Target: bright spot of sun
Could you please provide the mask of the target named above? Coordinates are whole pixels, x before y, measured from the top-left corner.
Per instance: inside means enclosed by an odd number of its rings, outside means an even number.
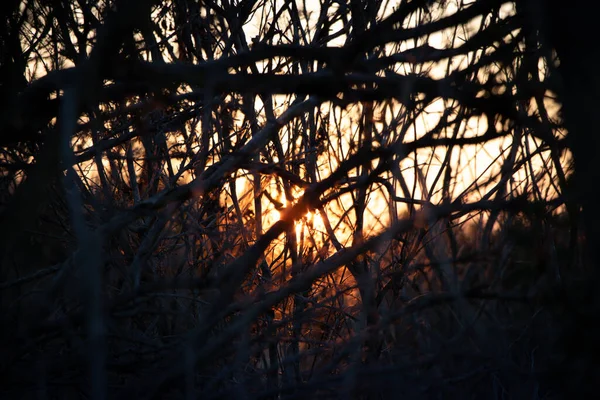
[[[296,237],[299,242],[303,228],[303,227],[302,223],[296,223],[295,227],[296,233]]]
[[[323,220],[319,212],[318,211],[314,213],[313,223],[315,227],[315,228],[319,228],[323,226]]]
[[[312,210],[307,212],[298,220],[294,221],[294,231],[298,241],[305,240],[309,237],[313,237],[316,232],[325,232],[323,218],[319,210]],[[265,199],[265,211],[266,209],[265,220],[266,226],[269,226],[282,219],[284,215],[285,209],[293,206],[299,200],[302,195],[302,189],[293,192],[294,197],[289,200],[285,195],[281,194],[272,198],[276,201]],[[276,209],[275,202],[278,202],[283,208]]]

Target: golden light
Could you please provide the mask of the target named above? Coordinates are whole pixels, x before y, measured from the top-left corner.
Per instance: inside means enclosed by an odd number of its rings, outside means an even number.
[[[304,225],[301,220],[295,223],[296,239],[299,244],[300,243],[302,239],[302,235],[304,227]]]

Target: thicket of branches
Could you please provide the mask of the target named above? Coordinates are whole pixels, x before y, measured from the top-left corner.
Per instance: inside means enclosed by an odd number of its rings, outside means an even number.
[[[600,242],[594,200],[596,141],[598,82],[593,66],[593,20],[572,2],[451,1],[418,0],[394,2],[369,0],[271,1],[91,1],[30,0],[2,2],[0,77],[1,110],[0,127],[0,295],[1,301],[0,366],[1,398],[439,398],[543,398],[592,393],[595,377],[596,260]]]

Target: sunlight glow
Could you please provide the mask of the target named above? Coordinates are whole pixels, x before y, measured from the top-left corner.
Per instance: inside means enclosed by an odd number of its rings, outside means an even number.
[[[453,199],[479,200],[496,184],[502,165],[506,162],[511,146],[521,146],[523,152],[534,152],[542,145],[529,137],[518,141],[508,127],[483,115],[462,119],[455,110],[455,100],[436,98],[406,121],[407,110],[396,100],[379,103],[356,103],[337,108],[326,101],[309,114],[315,124],[307,124],[300,118],[282,127],[276,137],[280,149],[265,148],[271,158],[263,160],[264,152],[259,153],[251,160],[256,165],[232,173],[230,181],[221,193],[220,202],[235,219],[264,232],[282,218],[282,210],[295,204],[305,192],[303,188],[291,184],[291,199],[285,197],[281,178],[270,172],[257,172],[260,168],[277,166],[298,175],[302,180],[309,181],[309,167],[318,181],[326,178],[356,151],[358,144],[365,140],[365,114],[371,109],[373,147],[387,146],[394,142],[411,143],[430,136],[437,125],[448,125],[435,133],[435,138],[477,139],[491,128],[507,131],[506,135],[483,143],[452,147],[419,148],[398,161],[398,170],[384,177],[390,186],[375,184],[369,187],[363,224],[366,237],[378,233],[411,208],[410,204],[390,198],[400,197],[437,203],[447,194]],[[344,193],[323,206],[324,216],[317,210],[310,211],[294,224],[297,239],[308,243],[323,244],[332,232],[343,246],[350,245],[356,224],[355,199],[350,193]],[[180,154],[159,165],[160,172],[166,176],[178,174],[177,184],[190,183],[195,176],[192,170],[181,171],[200,150],[196,143],[201,141],[203,118],[186,121],[184,128],[192,138],[172,131],[164,134],[165,143],[170,152]],[[104,154],[100,159],[82,162],[77,169],[84,180],[98,184],[99,167],[109,174],[113,168],[121,168],[129,174],[127,161],[132,161],[134,174],[130,179],[140,180],[144,172],[145,159],[149,156],[139,136],[129,141],[130,156],[124,148],[112,149],[113,161]],[[396,53],[427,44],[437,49],[458,48],[486,22],[480,17],[455,30],[447,29],[414,40],[384,46],[386,53]],[[417,74],[440,80],[454,71],[463,69],[483,55],[481,51],[470,52],[432,62],[399,62],[392,67],[399,74]],[[218,120],[220,112],[228,113],[232,120],[227,138],[228,145],[236,149],[248,139],[238,133],[245,131],[251,118],[260,128],[267,123],[266,100],[258,94],[248,99],[254,109],[248,116],[245,110],[216,109],[211,118]],[[513,171],[510,184],[515,188],[528,186],[532,173],[541,174],[535,183],[544,185],[543,189],[557,196],[551,180],[556,168],[549,161],[549,151],[540,151]],[[249,38],[255,37],[266,22],[273,23],[273,10],[263,6],[243,28]],[[319,18],[320,5],[309,1],[302,25],[308,32],[312,32]],[[491,65],[487,75],[479,69],[477,79],[483,82],[491,72],[497,76],[497,94],[507,89],[502,81],[509,78],[500,66]],[[274,117],[281,116],[293,99],[293,95],[271,95]],[[211,121],[208,145],[212,150],[223,146],[223,133]],[[90,137],[83,135],[72,142],[77,155],[95,147]],[[552,119],[557,119],[559,108],[555,102],[553,93],[546,93],[542,100]],[[282,58],[258,61],[255,66],[260,73],[287,61]],[[433,6],[432,15],[437,18],[457,12],[457,6],[451,2],[447,7]],[[331,191],[353,184],[362,170],[355,168],[348,171],[346,182]],[[405,29],[419,24],[419,14],[414,13],[407,18]],[[506,17],[515,13],[513,3],[502,5],[501,13]],[[345,34],[341,34],[326,45],[333,46],[343,45],[347,38]],[[220,151],[215,151],[204,163],[208,166],[219,161]],[[547,77],[544,61],[539,59],[539,80]],[[345,28],[339,20],[328,29],[341,32]],[[193,92],[193,87],[183,85],[177,89],[179,94]],[[308,137],[312,134],[316,143],[306,144],[299,130]],[[447,185],[444,176],[448,165],[452,166],[452,174]],[[236,102],[235,95],[229,94],[222,100],[228,104]],[[126,100],[127,107],[140,103],[138,97]],[[179,52],[177,40],[169,40],[175,52]],[[171,32],[174,21],[168,20],[164,22]],[[102,128],[109,132],[117,127],[108,124]],[[394,7],[386,7],[384,14],[393,12]],[[40,77],[44,72],[37,69],[33,75]],[[379,164],[375,159],[370,165],[371,170]],[[262,223],[254,225],[253,218],[260,218]],[[568,160],[570,156],[565,152],[560,160]],[[423,99],[424,93],[416,93],[417,98]],[[394,126],[399,121],[409,126]],[[314,154],[314,164],[307,163]],[[191,100],[186,105],[192,107],[195,101]],[[314,146],[323,146],[318,152]],[[149,52],[144,58],[152,59]],[[283,43],[289,38],[281,37]]]

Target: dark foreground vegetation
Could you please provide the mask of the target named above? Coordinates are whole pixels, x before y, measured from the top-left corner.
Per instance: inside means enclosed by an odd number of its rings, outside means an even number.
[[[2,0],[0,7],[0,335],[0,399],[24,399],[349,399],[549,399],[594,397],[600,376],[599,314],[600,211],[595,194],[599,176],[600,85],[595,14],[584,1],[417,0],[393,2],[370,0],[269,1],[152,0]]]

